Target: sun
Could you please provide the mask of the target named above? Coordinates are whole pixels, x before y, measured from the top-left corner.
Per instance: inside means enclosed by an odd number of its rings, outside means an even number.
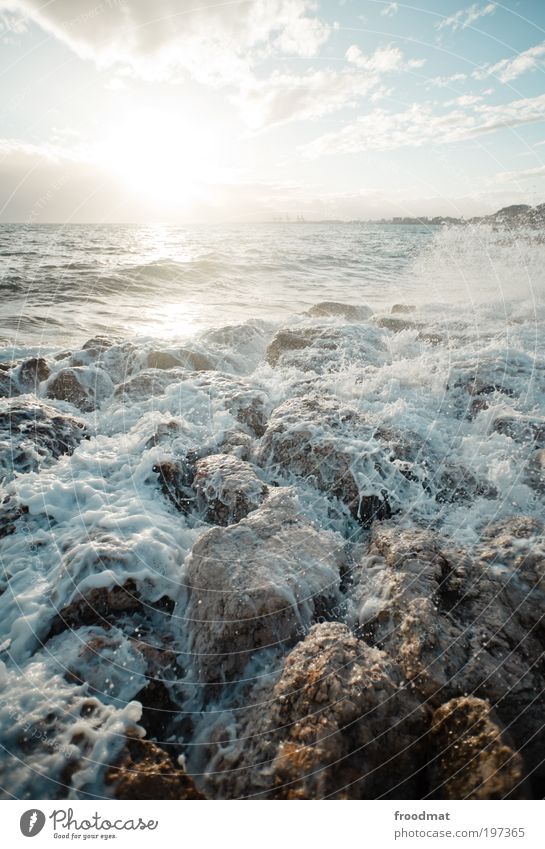
[[[210,126],[196,126],[188,117],[147,108],[132,110],[122,115],[103,141],[96,147],[99,161],[135,194],[153,202],[168,206],[177,205],[186,206],[202,186],[218,180],[221,170],[218,128]]]

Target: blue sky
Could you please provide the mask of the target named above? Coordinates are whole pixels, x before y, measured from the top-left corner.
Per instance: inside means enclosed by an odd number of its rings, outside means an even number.
[[[467,3],[444,0],[409,3],[367,0],[332,2],[305,0],[239,0],[223,2],[187,0],[0,0],[0,220],[36,221],[137,220],[266,220],[279,214],[349,218],[415,214],[481,214],[512,202],[539,203],[545,198],[545,4],[536,0]]]

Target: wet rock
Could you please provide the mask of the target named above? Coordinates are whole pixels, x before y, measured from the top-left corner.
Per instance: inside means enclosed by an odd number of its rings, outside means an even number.
[[[82,346],[82,350],[92,352],[98,354],[103,352],[112,346],[115,343],[107,337],[101,336],[97,336],[89,340]]]
[[[435,346],[439,345],[445,342],[445,335],[431,331],[422,330],[418,333],[417,340],[418,341],[424,342],[430,345]]]
[[[225,526],[238,522],[262,504],[268,494],[268,488],[257,476],[254,469],[250,464],[232,456],[219,454],[206,457],[196,461],[193,485],[196,496],[196,507],[208,523]]]
[[[189,589],[189,601],[186,615],[191,627],[191,647],[197,672],[203,681],[216,682],[233,679],[240,675],[252,655],[262,648],[286,649],[302,629],[309,626],[316,615],[326,612],[338,600],[343,550],[336,536],[328,532],[318,532],[301,516],[297,500],[290,490],[280,488],[272,492],[265,504],[237,524],[226,528],[215,528],[202,535],[194,546],[187,563],[187,582]]]
[[[472,799],[486,799],[525,798],[523,761],[519,754],[514,751],[501,723],[491,710],[488,702],[472,697],[460,697],[447,702],[435,711],[432,718],[431,743],[430,791],[436,798],[457,800]]]
[[[420,329],[422,327],[422,323],[400,317],[399,315],[385,315],[381,316],[375,316],[373,319],[377,326],[395,333],[401,332],[408,330]]]
[[[370,799],[384,796],[394,798],[413,798],[421,796],[419,770],[422,761],[421,738],[425,728],[425,713],[406,686],[397,664],[383,652],[369,647],[340,623],[323,623],[313,627],[286,658],[283,671],[274,685],[255,690],[246,702],[257,705],[239,713],[238,738],[212,752],[209,783],[214,793],[223,797],[238,798],[256,793],[273,799]]]
[[[485,480],[480,479],[467,468],[455,463],[444,463],[436,476],[436,501],[448,504],[473,501],[477,498],[496,498],[498,494],[497,489]]]
[[[97,587],[89,590],[84,594],[77,591],[72,601],[57,613],[53,621],[46,641],[52,637],[68,629],[72,630],[85,625],[98,624],[108,626],[121,613],[139,611],[142,606],[135,582],[129,578],[123,585],[116,584],[111,587]]]
[[[309,347],[312,343],[313,339],[311,334],[302,332],[279,331],[275,336],[269,345],[266,352],[266,360],[271,366],[276,366],[283,355],[289,352]]]
[[[515,516],[495,522],[492,522],[483,528],[478,552],[481,559],[493,567],[510,570],[519,578],[531,586],[539,583],[545,590],[545,527],[541,521],[527,516]]]
[[[492,430],[510,438],[516,442],[535,446],[537,448],[545,448],[545,420],[541,419],[535,419],[528,416],[507,415],[505,416],[497,416],[492,423]]]
[[[85,435],[84,423],[70,416],[60,413],[56,409],[41,402],[16,399],[0,401],[0,472],[4,479],[12,476],[14,472],[36,471],[43,466],[47,465],[65,454],[72,454],[80,441]]]
[[[185,459],[164,461],[154,466],[153,471],[158,474],[163,495],[173,503],[177,510],[187,515],[195,505],[195,492],[193,488],[196,455],[189,453]]]
[[[266,351],[266,360],[272,367],[295,367],[304,371],[333,372],[345,367],[349,363],[378,365],[385,361],[386,351],[380,332],[372,326],[348,325],[341,327],[328,325],[315,327],[300,327],[296,329],[284,329],[277,332]]]
[[[541,494],[545,493],[545,449],[541,449],[532,453],[528,460],[526,469],[525,480],[529,486]]]
[[[14,496],[6,495],[0,505],[0,538],[10,535],[16,532],[16,522],[24,514],[28,513],[28,507],[21,504]]]
[[[250,460],[254,445],[254,441],[250,435],[242,431],[232,430],[225,433],[222,441],[218,448],[222,453],[229,454],[237,457],[242,460]]]
[[[348,321],[363,321],[372,316],[372,310],[368,307],[364,305],[356,305],[333,302],[320,302],[309,309],[307,314],[312,317],[340,317]]]
[[[538,734],[543,708],[542,693],[545,687],[545,672],[540,662],[545,631],[542,614],[545,597],[540,585],[537,565],[523,556],[518,569],[511,569],[504,553],[497,559],[485,536],[472,557],[446,546],[432,531],[375,524],[369,554],[362,564],[361,585],[360,633],[371,644],[387,651],[397,659],[405,676],[422,698],[437,707],[446,700],[469,693],[488,700],[512,735],[518,749],[529,764],[537,765],[545,755],[545,741],[541,742]],[[496,528],[496,537],[502,543]]]
[[[413,305],[409,305],[401,303],[398,303],[393,305],[390,312],[394,315],[404,314],[408,314],[415,311],[416,307]]]
[[[271,466],[287,476],[294,475],[303,477],[330,497],[337,498],[347,505],[353,516],[368,526],[375,518],[388,518],[391,514],[391,500],[395,498],[394,491],[407,485],[407,478],[389,458],[389,454],[375,437],[376,429],[369,425],[360,413],[332,398],[307,396],[288,400],[273,412],[257,453],[257,462],[264,467]]]
[[[113,384],[108,375],[100,369],[89,367],[73,367],[59,370],[47,383],[47,397],[58,400],[68,402],[79,408],[83,412],[94,411],[101,401],[113,394]]]
[[[180,423],[175,420],[165,422],[161,422],[157,427],[155,431],[145,444],[145,448],[148,449],[155,447],[169,441],[182,433],[182,428]]]
[[[214,364],[210,358],[201,352],[195,351],[189,349],[181,348],[174,352],[164,351],[152,351],[147,354],[147,367],[155,369],[169,369],[183,367],[198,371],[210,370],[214,368]]]
[[[207,394],[209,398],[211,416],[223,409],[227,410],[246,431],[253,436],[262,436],[265,430],[271,402],[266,393],[260,386],[238,377],[220,372],[210,372],[191,376],[190,381],[195,388]]]
[[[110,788],[114,798],[120,800],[196,800],[205,798],[197,789],[192,778],[179,766],[174,763],[164,749],[152,742],[137,737],[127,738],[121,753],[113,764],[106,771],[105,782]]]
[[[20,386],[23,391],[31,392],[35,392],[39,384],[50,376],[50,369],[45,359],[33,357],[23,362],[19,368],[17,374],[17,379]]]
[[[116,387],[114,393],[114,398],[132,402],[135,401],[146,400],[163,395],[167,387],[172,384],[185,378],[185,372],[179,368],[177,370],[173,368],[167,371],[155,369],[151,369],[145,370],[129,378],[121,384]]]

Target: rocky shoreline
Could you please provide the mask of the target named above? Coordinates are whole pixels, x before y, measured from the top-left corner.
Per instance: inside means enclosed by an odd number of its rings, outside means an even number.
[[[435,351],[452,347],[453,335],[403,303],[378,316],[364,306],[324,302],[287,328],[248,324],[209,332],[193,346],[162,348],[99,337],[75,351],[55,351],[0,364],[0,465],[4,492],[0,515],[3,572],[0,605],[5,628],[0,658],[3,765],[21,798],[343,798],[468,799],[541,798],[545,785],[544,687],[545,527],[537,516],[545,487],[545,420],[517,403],[532,380],[544,381],[545,366],[522,355],[461,357],[436,379],[438,407],[425,421],[419,391],[389,370],[396,356],[419,363],[432,374]],[[476,461],[464,462],[464,441],[476,434],[519,465],[517,482],[535,508],[524,514],[510,506],[501,481]],[[470,518],[473,531],[466,543],[457,533]],[[415,411],[410,428],[401,414],[411,403]]]

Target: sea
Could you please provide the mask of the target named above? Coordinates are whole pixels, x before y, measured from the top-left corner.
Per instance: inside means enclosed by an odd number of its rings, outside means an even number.
[[[337,492],[317,497],[316,480],[255,460],[268,419],[289,400],[312,395],[357,411],[372,427],[401,434],[414,450],[392,461],[381,481],[359,480],[362,495],[382,497],[387,487],[390,515],[434,529],[470,553],[485,525],[514,516],[543,518],[542,450],[545,446],[545,243],[542,232],[480,225],[436,226],[303,221],[217,225],[0,225],[0,463],[3,517],[0,544],[0,784],[17,798],[102,798],[108,795],[103,775],[129,729],[139,725],[146,665],[131,633],[116,625],[103,633],[98,662],[95,622],[55,631],[58,613],[89,591],[134,582],[142,601],[154,608],[167,596],[181,674],[170,695],[186,716],[199,716],[198,734],[189,731],[180,758],[188,765],[207,718],[229,708],[220,701],[210,705],[192,667],[184,569],[193,546],[211,527],[204,517],[183,513],[161,492],[157,464],[217,452],[229,434],[242,427],[247,442],[236,443],[267,485],[292,487],[311,526],[341,537],[356,557],[370,530],[344,506]],[[76,419],[86,435],[66,448],[51,448],[59,423],[54,417]],[[252,430],[233,411],[244,398],[259,399],[263,427]],[[79,395],[51,389],[60,370],[72,370],[82,390]],[[355,435],[352,450],[343,431],[343,447],[357,460],[368,437]],[[314,445],[323,423],[306,423],[306,438]],[[30,385],[27,369],[40,373]],[[47,427],[35,429],[42,413]],[[85,714],[90,699],[97,709]]]

